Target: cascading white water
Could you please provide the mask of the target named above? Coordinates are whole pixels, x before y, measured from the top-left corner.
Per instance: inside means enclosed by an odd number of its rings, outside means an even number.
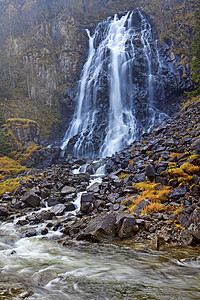
[[[102,157],[109,156],[130,144],[135,140],[141,130],[147,130],[155,125],[156,114],[162,119],[164,115],[158,113],[154,106],[154,76],[152,72],[152,63],[153,59],[157,60],[157,75],[159,75],[161,62],[157,45],[153,40],[151,25],[139,10],[133,12],[129,12],[120,18],[115,14],[114,18],[109,18],[98,25],[93,35],[87,30],[89,41],[89,51],[88,58],[83,69],[77,95],[77,108],[74,116],[65,135],[61,148],[66,149],[71,142],[73,150],[73,154],[77,156],[97,156]],[[141,108],[141,110],[145,110],[143,124],[140,124],[140,117],[137,112],[138,108],[142,102],[146,103],[145,109]],[[136,17],[138,25],[133,24]]]

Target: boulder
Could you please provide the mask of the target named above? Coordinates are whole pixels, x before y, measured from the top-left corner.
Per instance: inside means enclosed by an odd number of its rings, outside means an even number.
[[[115,238],[115,224],[116,218],[114,214],[110,213],[108,214],[101,214],[90,221],[87,226],[84,232],[83,237],[85,239],[90,241],[94,241],[99,242],[105,239],[108,240],[113,240],[111,239]]]
[[[147,164],[145,168],[145,174],[149,179],[153,180],[155,176],[155,170],[154,166],[150,165],[152,164]]]
[[[162,250],[164,247],[166,243],[163,237],[156,235],[152,238],[150,245],[150,249],[155,250]]]
[[[39,206],[40,202],[40,197],[34,193],[29,191],[30,192],[28,192],[23,196],[22,200],[27,206],[34,207],[34,208],[38,206]]]
[[[52,211],[48,210],[47,211],[45,210],[41,212],[38,217],[42,219],[43,220],[51,220],[55,215]]]
[[[92,193],[98,193],[99,192],[99,188],[100,184],[98,183],[94,183],[94,184],[90,186],[87,190],[87,192]]]
[[[137,224],[136,223],[135,218],[134,216],[130,216],[125,218],[124,217],[123,222],[121,228],[120,228],[118,236],[121,238],[125,238],[130,237],[137,232],[139,228]]]
[[[67,207],[63,204],[60,204],[56,205],[51,208],[51,212],[56,215],[61,215],[65,212],[66,208]]]
[[[76,189],[70,186],[64,186],[61,191],[61,194],[64,195],[72,194],[76,192]]]
[[[179,198],[184,196],[185,195],[187,191],[187,187],[186,186],[182,188],[180,187],[176,188],[170,191],[169,197],[171,201],[175,200],[179,199]]]
[[[86,193],[82,194],[81,198],[81,202],[80,211],[85,214],[90,213],[93,209],[93,204],[94,198],[93,194],[89,193]]]
[[[73,211],[77,208],[76,207],[74,203],[68,203],[66,204],[65,205],[65,211]]]
[[[29,229],[31,230],[27,230],[25,234],[27,238],[28,237],[32,237],[37,235],[37,231],[34,229]]]
[[[135,183],[137,183],[145,181],[145,173],[138,173],[140,174],[136,174],[133,180],[134,180]]]

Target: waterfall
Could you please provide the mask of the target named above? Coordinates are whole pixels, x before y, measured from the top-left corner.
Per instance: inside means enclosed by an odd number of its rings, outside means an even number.
[[[87,60],[83,68],[76,98],[77,104],[76,111],[63,140],[62,149],[71,149],[75,156],[97,156],[102,157],[109,156],[130,144],[138,137],[140,133],[152,128],[158,120],[162,121],[166,116],[165,114],[156,109],[154,97],[160,98],[156,94],[160,94],[160,90],[163,90],[163,77],[161,76],[163,63],[159,53],[158,45],[158,41],[154,41],[151,26],[147,19],[138,9],[119,17],[117,14],[98,24],[98,25],[92,37],[88,29],[87,31],[89,42],[89,51]],[[154,86],[156,86],[157,92],[155,90]]]

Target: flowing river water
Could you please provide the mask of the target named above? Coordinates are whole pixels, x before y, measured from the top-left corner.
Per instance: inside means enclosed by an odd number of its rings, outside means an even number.
[[[0,299],[22,299],[17,296],[13,296],[11,291],[18,288],[23,291],[29,291],[31,294],[25,294],[24,299],[52,300],[77,299],[186,299],[200,299],[200,266],[197,261],[190,260],[191,257],[198,257],[199,253],[199,249],[173,249],[166,251],[147,251],[141,250],[141,245],[105,244],[92,244],[81,242],[66,246],[59,245],[58,241],[62,236],[59,232],[50,232],[47,236],[23,237],[22,229],[13,223],[1,223],[0,246],[0,265],[1,269],[0,282]],[[41,274],[47,274],[52,273],[56,275],[51,281],[46,284]],[[189,258],[184,263],[178,259]]]

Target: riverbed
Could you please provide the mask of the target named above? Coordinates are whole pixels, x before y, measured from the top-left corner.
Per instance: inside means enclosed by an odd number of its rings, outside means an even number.
[[[1,290],[0,299],[26,299],[31,300],[36,299],[40,300],[89,299],[178,299],[184,300],[200,298],[200,265],[196,259],[199,255],[199,249],[179,249],[175,248],[165,251],[158,251],[144,250],[142,245],[138,244],[122,245],[124,244],[94,244],[83,242],[75,242],[67,246],[60,245],[61,237],[60,231],[54,232],[50,232],[45,237],[40,235],[28,238],[24,237],[20,227],[12,223],[1,223],[0,246],[0,265],[1,269],[0,284]]]

